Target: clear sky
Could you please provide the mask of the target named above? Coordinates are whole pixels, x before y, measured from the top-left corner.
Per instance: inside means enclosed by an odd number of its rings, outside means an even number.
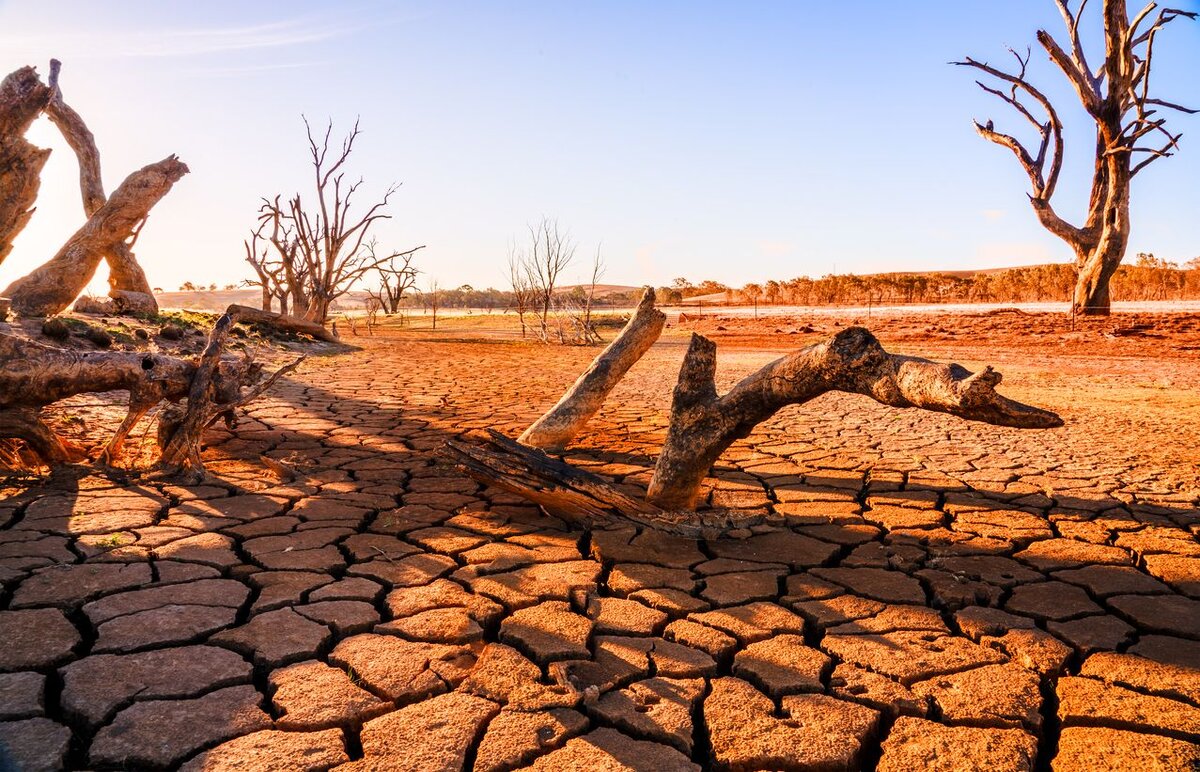
[[[364,132],[352,164],[376,193],[392,181],[403,183],[379,240],[396,249],[426,243],[419,267],[445,285],[503,286],[507,244],[544,213],[568,226],[585,257],[602,241],[611,283],[665,283],[678,276],[740,284],[791,276],[1019,265],[1070,259],[1067,248],[1037,225],[1024,197],[1028,182],[1009,152],[976,137],[970,119],[995,117],[998,127],[1018,129],[1018,118],[974,86],[972,72],[945,64],[966,54],[1001,63],[1007,44],[1024,48],[1040,25],[1058,33],[1062,23],[1051,0],[946,0],[942,2],[492,2],[82,2],[78,0],[0,0],[0,72],[35,63],[45,77],[50,56],[63,59],[62,89],[96,134],[109,190],[143,164],[176,152],[193,170],[154,211],[135,249],[153,284],[171,290],[184,281],[230,283],[249,276],[241,246],[262,195],[291,192],[310,181],[300,114],[345,130],[360,115]],[[1200,255],[1200,115],[1170,118],[1185,134],[1180,155],[1155,163],[1135,180],[1132,249],[1179,261]],[[38,212],[0,271],[4,284],[50,256],[82,221],[74,157],[44,120],[30,133],[34,143],[55,148],[44,175]],[[1060,213],[1076,220],[1087,198],[1092,130],[1059,76],[1035,50],[1033,75],[1057,101],[1066,124],[1067,163],[1056,200]],[[1159,41],[1155,77],[1160,96],[1200,107],[1200,24],[1179,19]],[[1200,11],[1200,0],[1175,0],[1183,8]]]

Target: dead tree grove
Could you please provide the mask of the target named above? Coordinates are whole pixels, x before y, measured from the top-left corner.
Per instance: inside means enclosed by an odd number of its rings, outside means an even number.
[[[832,390],[862,394],[895,408],[915,407],[997,425],[1021,428],[1049,428],[1063,425],[1057,414],[1008,399],[995,392],[1002,376],[989,368],[974,374],[959,365],[888,353],[868,330],[854,326],[782,358],[749,375],[723,396],[715,386],[716,345],[695,333],[685,354],[674,392],[667,434],[644,499],[635,497],[598,476],[547,455],[542,449],[558,451],[566,447],[600,408],[610,391],[659,337],[666,319],[654,306],[653,290],[649,288],[626,326],[558,402],[515,441],[491,430],[487,446],[451,441],[443,451],[462,473],[533,501],[552,514],[587,526],[630,522],[685,536],[710,538],[744,531],[754,524],[747,516],[697,508],[699,494],[712,465],[735,440],[747,437],[756,426],[787,405],[801,404]]]
[[[1109,281],[1125,256],[1130,234],[1130,191],[1132,179],[1154,161],[1174,155],[1181,135],[1168,129],[1162,111],[1196,113],[1193,109],[1151,95],[1151,72],[1156,37],[1167,25],[1181,17],[1196,20],[1196,13],[1149,4],[1130,19],[1126,0],[1102,0],[1103,57],[1096,66],[1089,62],[1081,30],[1087,0],[1072,10],[1069,0],[1054,0],[1067,27],[1066,47],[1045,30],[1038,30],[1036,40],[1070,84],[1095,126],[1095,156],[1087,214],[1081,224],[1073,224],[1056,212],[1052,204],[1063,161],[1063,127],[1058,109],[1026,78],[1031,52],[1010,51],[1017,63],[1011,71],[969,57],[955,64],[974,68],[988,77],[976,82],[985,91],[998,97],[1032,125],[1038,137],[1035,147],[995,128],[993,120],[975,124],[980,136],[1012,151],[1031,182],[1030,202],[1042,226],[1072,247],[1078,272],[1072,307],[1077,314],[1107,315],[1110,311]]]

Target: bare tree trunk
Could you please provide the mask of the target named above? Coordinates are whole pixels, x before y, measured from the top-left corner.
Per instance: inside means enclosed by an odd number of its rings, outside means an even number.
[[[647,287],[635,312],[621,332],[592,363],[552,409],[543,415],[520,436],[519,442],[539,448],[558,449],[568,444],[600,408],[609,393],[660,336],[666,321],[665,315],[654,307],[655,298],[654,289]]]
[[[0,264],[11,251],[14,239],[23,229],[32,215],[40,183],[40,173],[51,151],[36,147],[25,139],[25,133],[50,99],[50,89],[42,83],[33,67],[23,67],[8,75],[0,84]]]
[[[134,236],[152,208],[189,169],[175,155],[130,174],[107,202],[101,206],[52,259],[25,277],[16,281],[5,290],[4,295],[12,299],[12,307],[20,313],[31,316],[48,315],[62,312],[79,295],[91,279],[101,259],[121,247]]]

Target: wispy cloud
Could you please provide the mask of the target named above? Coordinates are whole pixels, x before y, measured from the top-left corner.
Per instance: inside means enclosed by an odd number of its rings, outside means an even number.
[[[1004,218],[1007,213],[1005,209],[985,209],[981,211],[981,215],[987,220],[996,221]]]
[[[757,244],[758,251],[765,256],[777,257],[789,254],[795,250],[795,244],[789,241],[769,240],[759,240]]]
[[[247,25],[173,28],[133,28],[73,30],[66,29],[42,33],[35,31],[0,31],[0,48],[11,54],[41,54],[49,50],[76,58],[138,58],[195,57],[214,54],[256,51],[303,46],[341,37],[367,27],[365,22],[351,23],[337,22],[325,17],[308,16]],[[371,26],[388,22],[373,19]]]

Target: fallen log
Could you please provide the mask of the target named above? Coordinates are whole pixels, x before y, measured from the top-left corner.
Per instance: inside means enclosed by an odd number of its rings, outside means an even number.
[[[457,442],[448,443],[444,452],[462,472],[481,482],[515,493],[570,521],[585,524],[606,524],[622,521],[684,535],[718,534],[747,526],[728,513],[696,511],[697,497],[712,465],[726,448],[786,405],[801,404],[832,390],[862,394],[888,406],[944,412],[969,420],[1016,428],[1052,428],[1064,424],[1057,414],[1011,400],[994,391],[1002,377],[990,368],[974,374],[959,365],[888,353],[868,330],[855,326],[773,362],[744,379],[722,397],[716,392],[716,344],[694,333],[675,387],[667,436],[644,500],[635,499],[599,477],[491,432],[488,449]]]
[[[2,294],[11,299],[13,309],[22,315],[41,316],[59,313],[69,306],[90,281],[101,259],[133,238],[151,209],[189,169],[174,155],[130,174],[110,197],[67,242],[52,259],[28,275],[12,283]]]
[[[667,317],[654,307],[654,289],[647,287],[636,310],[620,333],[602,352],[556,404],[525,431],[519,438],[520,443],[544,449],[560,449],[566,446],[598,411],[611,391],[660,336]]]
[[[331,331],[319,324],[289,315],[272,312],[241,305],[233,304],[228,307],[227,312],[235,314],[238,322],[249,324],[263,324],[280,330],[308,335],[315,339],[333,343],[342,343],[335,331]]]
[[[45,107],[50,97],[50,89],[42,83],[33,67],[23,67],[6,76],[0,83],[0,264],[11,251],[14,240],[31,218],[40,184],[40,173],[52,151],[34,146],[24,136],[29,127]]]
[[[508,438],[494,430],[488,430],[487,446],[449,440],[442,452],[460,472],[482,483],[493,486],[530,500],[557,517],[586,528],[609,525],[638,525],[689,538],[717,538],[749,525],[744,515],[721,510],[695,512],[666,510],[622,491],[605,479]]]

